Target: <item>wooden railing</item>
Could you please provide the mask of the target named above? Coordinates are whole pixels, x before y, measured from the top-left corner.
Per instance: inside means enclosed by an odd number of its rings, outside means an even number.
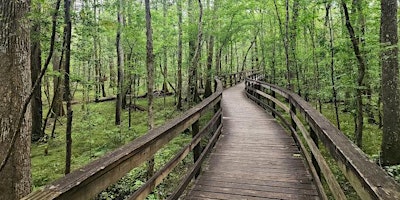
[[[373,199],[386,199],[384,200],[400,199],[400,185],[395,180],[390,177],[377,165],[369,160],[368,157],[325,117],[299,96],[292,92],[278,86],[260,81],[263,77],[257,74],[254,74],[246,80],[246,93],[248,97],[264,108],[270,110],[274,117],[278,117],[281,121],[290,131],[299,146],[313,176],[316,185],[322,199],[327,199],[321,180],[323,177],[328,186],[331,194],[336,199],[346,199],[346,196],[323,156],[320,151],[319,145],[323,144],[329,154],[335,161],[347,180],[353,187],[358,195],[362,200]],[[290,123],[283,115],[283,114],[290,115]],[[277,99],[285,99],[281,102]],[[298,111],[300,115],[296,115]],[[303,117],[302,121],[299,117]]]
[[[192,127],[192,140],[185,146],[167,163],[158,171],[139,189],[128,198],[131,199],[145,199],[181,161],[192,151],[194,156],[194,164],[183,178],[175,190],[167,199],[178,199],[195,175],[199,173],[201,165],[216,142],[221,132],[222,126],[222,110],[220,106],[223,88],[228,86],[216,78],[215,81],[215,92],[209,97],[205,99],[200,103],[186,112],[181,116],[160,127],[150,131],[145,135],[100,158],[54,182],[37,191],[34,192],[23,198],[36,200],[49,199],[92,199],[99,193],[111,185],[115,183],[133,169],[139,166],[151,158],[163,147],[185,130]],[[222,80],[230,80],[230,86],[244,80],[245,76],[249,76],[253,72],[249,71],[245,71],[230,75],[222,75]],[[199,131],[199,120],[205,113],[210,111],[215,113],[209,122]],[[211,137],[205,147],[201,147],[200,141],[206,136]]]
[[[250,76],[254,74],[257,74],[257,70],[249,70],[247,71],[243,71],[235,73],[223,74],[219,76],[219,80],[220,79],[222,83],[224,88],[227,88],[235,85],[245,80],[245,78]]]

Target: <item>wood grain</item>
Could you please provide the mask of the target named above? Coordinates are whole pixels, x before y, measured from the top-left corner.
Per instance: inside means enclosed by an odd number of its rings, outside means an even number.
[[[222,103],[223,113],[223,122],[224,126],[222,134],[214,150],[211,154],[207,165],[200,176],[195,185],[186,198],[187,199],[319,199],[318,194],[314,185],[310,174],[305,167],[303,159],[293,139],[275,120],[272,116],[268,114],[245,96],[243,84],[224,90]]]

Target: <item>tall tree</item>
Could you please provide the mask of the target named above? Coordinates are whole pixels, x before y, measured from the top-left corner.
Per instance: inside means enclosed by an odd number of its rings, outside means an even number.
[[[122,8],[123,10],[123,0],[119,0],[118,3],[118,12],[117,16],[118,20],[118,27],[116,39],[117,59],[118,64],[117,87],[118,88],[116,104],[115,121],[115,125],[120,125],[121,123],[122,101],[123,103],[123,93],[124,73],[124,52],[121,40],[123,21]]]
[[[40,19],[34,17],[31,32],[31,74],[32,86],[39,77],[41,70],[42,59],[41,54],[41,43],[40,38],[41,30]],[[41,87],[36,87],[34,91],[33,97],[31,102],[32,120],[32,141],[37,141],[44,136],[44,132],[42,130],[42,118],[43,114],[42,107],[42,92]],[[32,5],[32,11],[40,15],[41,6],[39,2]],[[38,83],[41,85],[41,82]]]
[[[208,49],[207,62],[206,81],[204,97],[209,97],[212,93],[211,84],[212,86],[212,68],[214,52],[214,36],[212,32],[209,36],[208,41]],[[214,12],[216,8],[217,7],[214,7]],[[216,14],[212,15],[215,16],[215,15]]]
[[[360,49],[359,38],[357,37],[353,27],[350,21],[350,19],[348,9],[346,3],[342,0],[342,5],[345,15],[346,22],[346,26],[348,30],[353,47],[354,53],[357,59],[358,63],[358,67],[357,90],[356,100],[357,104],[357,111],[356,115],[357,117],[356,121],[355,138],[357,146],[362,147],[363,124],[363,101],[362,97],[363,87],[364,86],[363,82],[365,74],[366,66],[365,58],[364,57]]]
[[[331,3],[325,3],[326,15],[325,23],[327,28],[329,29],[330,59],[330,74],[332,90],[332,96],[334,105],[336,120],[337,126],[339,130],[341,129],[339,115],[339,111],[337,97],[337,89],[335,73],[335,57],[334,40],[333,19],[331,12],[332,7]]]
[[[178,76],[177,79],[178,84],[177,89],[178,96],[177,107],[178,110],[182,110],[182,48],[183,44],[182,40],[183,36],[182,25],[182,0],[177,0],[176,2],[177,6],[178,18],[178,48],[177,52],[178,56],[177,61],[178,68],[177,75]]]
[[[399,73],[398,54],[398,34],[397,13],[398,5],[397,0],[381,0],[381,29],[380,38],[382,46],[382,52],[381,56],[382,64],[382,92],[383,114],[383,138],[381,150],[382,150],[381,160],[383,165],[391,165],[400,164],[400,125],[399,127],[400,119],[400,104],[398,82]]]
[[[197,86],[198,88],[197,80],[198,82],[197,71],[197,65],[198,63],[196,59],[196,34],[199,30],[198,31],[198,27],[193,26],[193,21],[195,21],[194,8],[193,10],[194,5],[193,0],[188,0],[188,14],[189,22],[188,20],[189,26],[189,56],[188,60],[189,68],[188,66],[189,71],[188,82],[188,99],[189,107],[191,107],[195,105],[198,98],[198,93]]]
[[[154,74],[154,63],[153,46],[153,42],[151,18],[150,4],[149,0],[145,0],[146,20],[146,30],[147,44],[146,42],[147,50],[146,64],[147,68],[147,87],[148,109],[147,108],[148,115],[148,121],[147,119],[148,130],[150,130],[154,128],[154,119],[153,102]],[[150,179],[154,172],[154,158],[153,156],[148,163],[148,167],[147,172],[148,170],[147,178]]]
[[[167,85],[168,79],[168,52],[166,41],[164,41],[163,46],[163,84],[162,91],[166,94],[169,92],[168,87],[168,83]],[[168,4],[167,0],[163,0],[163,38],[165,39],[168,37],[167,32],[168,18],[167,13],[168,15],[168,9],[167,4]]]
[[[64,42],[65,60],[64,64],[65,68],[64,81],[65,93],[67,104],[67,113],[66,136],[66,155],[65,170],[65,174],[70,173],[71,168],[72,146],[72,122],[73,114],[71,102],[72,98],[70,88],[70,71],[71,51],[71,47],[72,27],[71,16],[70,12],[71,8],[71,0],[64,0],[64,21],[65,25],[64,34]]]
[[[289,27],[288,29],[289,17],[289,4],[288,0],[286,0],[286,14],[285,33],[283,30],[283,24],[280,16],[279,11],[276,0],[274,0],[274,4],[277,17],[279,24],[279,28],[282,41],[283,45],[284,43],[285,55],[285,61],[287,73],[286,75],[287,77],[287,88],[290,89],[292,88],[291,78],[292,79],[290,67],[289,54],[289,46],[288,35]]]
[[[0,94],[2,94],[2,98],[0,98],[0,166],[0,199],[19,199],[28,194],[31,190],[30,156],[31,124],[31,111],[27,108],[26,99],[29,99],[31,91],[30,49],[30,26],[28,16],[30,5],[30,0],[11,1],[7,0],[0,0],[0,61]]]

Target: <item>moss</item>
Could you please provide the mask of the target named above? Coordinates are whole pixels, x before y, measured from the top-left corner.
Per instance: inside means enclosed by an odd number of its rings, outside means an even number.
[[[115,102],[104,102],[102,103],[95,103],[87,104],[83,110],[82,105],[78,104],[73,106],[74,114],[73,119],[72,168],[74,170],[100,157],[118,147],[131,141],[147,132],[147,112],[132,112],[132,127],[128,128],[128,111],[124,111],[122,119],[123,119],[122,125],[118,126],[114,125]],[[64,176],[65,156],[65,118],[61,118],[57,124],[55,131],[55,138],[49,138],[46,143],[40,143],[32,144],[31,156],[33,185],[35,190],[55,180]],[[161,125],[167,120],[179,115],[175,110],[173,97],[167,97],[165,107],[163,98],[156,99],[154,108],[156,113],[155,118],[155,122],[157,126]],[[148,104],[145,99],[139,99],[138,104],[144,107]],[[46,130],[46,134],[51,134],[51,125]]]

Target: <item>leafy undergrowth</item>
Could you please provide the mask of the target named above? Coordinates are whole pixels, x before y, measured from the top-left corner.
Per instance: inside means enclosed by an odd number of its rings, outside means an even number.
[[[383,135],[382,130],[378,125],[369,123],[364,118],[363,141],[362,151],[375,163],[379,163],[380,153],[381,149],[382,135]],[[336,177],[350,199],[357,199],[357,196],[354,190],[351,186],[346,180],[336,163],[328,154],[326,150],[323,153],[327,160]],[[348,138],[354,142],[354,119],[351,113],[345,112],[341,112],[339,118],[340,120],[341,130]],[[389,166],[384,168],[388,174],[400,183],[400,164],[395,166]],[[336,120],[333,109],[331,105],[327,104],[324,108],[322,113],[326,117],[334,124],[336,124]]]
[[[364,123],[363,136],[363,145],[362,149],[371,159],[375,159],[379,158],[380,151],[382,139],[382,131],[378,125],[368,123],[366,119]],[[354,118],[350,112],[340,112],[340,118],[339,116],[340,122],[341,130],[348,138],[354,142],[355,135],[354,130]],[[322,114],[330,120],[332,124],[336,124],[335,114],[334,110],[330,104],[325,104],[323,109]]]
[[[131,141],[147,132],[147,112],[132,111],[132,125],[130,129],[128,126],[128,110],[123,112],[123,120],[122,125],[118,126],[114,125],[115,102],[104,102],[102,103],[94,103],[85,105],[77,104],[72,107],[74,111],[72,136],[73,140],[72,145],[72,161],[71,165],[72,171],[100,157],[118,147]],[[55,132],[55,138],[51,138],[47,139],[47,143],[43,143],[32,144],[31,158],[32,166],[32,174],[34,189],[35,190],[55,180],[64,176],[65,154],[65,130],[66,118],[61,118],[57,125]],[[165,106],[162,98],[155,99],[155,123],[157,127],[162,124],[167,120],[180,114],[174,109],[174,101],[173,97],[167,97]],[[146,99],[138,100],[137,104],[145,108],[147,105]],[[46,134],[50,134],[52,125],[46,129]],[[185,138],[180,140],[185,143]],[[179,144],[174,145],[179,147]]]

